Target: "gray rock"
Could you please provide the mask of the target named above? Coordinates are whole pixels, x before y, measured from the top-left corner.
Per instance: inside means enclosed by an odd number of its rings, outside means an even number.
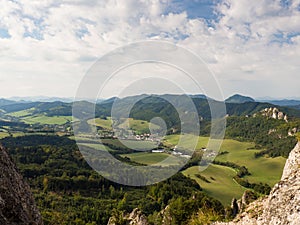
[[[145,215],[143,215],[141,211],[137,208],[135,208],[131,213],[124,216],[123,217],[122,219],[125,224],[128,225],[147,225],[149,224]],[[109,220],[107,225],[118,225],[117,220],[116,218],[112,217]]]
[[[23,177],[19,174],[17,169],[15,165],[11,160],[4,148],[0,146],[0,225],[42,225],[43,223],[39,212],[35,204],[34,199],[31,193],[29,185],[24,182]]]

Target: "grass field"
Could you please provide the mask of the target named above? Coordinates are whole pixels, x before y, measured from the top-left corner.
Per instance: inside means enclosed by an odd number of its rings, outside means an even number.
[[[31,115],[34,109],[33,107],[32,109],[28,109],[15,112],[10,113],[6,114],[14,117],[23,117]]]
[[[131,129],[139,133],[148,133],[149,131],[149,129],[150,123],[146,121],[129,118],[129,119],[124,120],[120,125],[119,123],[118,127],[125,129]],[[151,128],[154,129],[158,129],[161,127],[157,126],[159,125],[151,124]]]
[[[125,154],[119,155],[123,157],[128,157],[132,161],[148,165],[151,165],[159,163],[159,165],[163,166],[176,165],[178,164],[178,162],[180,159],[174,156],[170,155],[166,153],[155,153],[145,152],[141,152],[139,153]],[[163,160],[168,159],[165,161]]]
[[[0,139],[2,139],[6,137],[10,136],[8,132],[0,132]]]
[[[23,132],[11,132],[12,136],[15,137],[24,136],[27,134]]]
[[[11,134],[13,137],[23,136],[26,134],[23,132],[11,132]],[[0,139],[2,139],[6,137],[9,137],[10,135],[8,132],[0,132]]]
[[[96,119],[92,119],[87,122],[90,124],[92,124],[103,128],[107,130],[112,130],[112,122],[110,118],[108,118],[105,120],[106,119],[94,118]]]
[[[81,144],[100,150],[105,150],[105,146],[101,143],[112,145],[116,148],[132,147],[131,148],[131,149],[138,150],[149,150],[154,148],[157,147],[153,142],[149,141],[144,141],[126,140],[122,140],[122,142],[121,142],[117,139],[104,139],[98,140],[81,137],[77,138],[76,137],[77,142]],[[94,142],[98,142],[99,144],[92,143],[88,143],[92,141]],[[70,137],[71,139],[76,139],[73,137]]]
[[[186,135],[184,139],[184,141],[182,141],[181,145],[186,148],[191,148],[195,147],[190,144],[193,143],[195,139],[199,139],[197,141],[196,150],[198,150],[204,147],[206,147],[209,139],[208,137],[197,137],[190,135]],[[164,145],[169,147],[172,148],[177,145],[179,141],[180,135],[169,135],[165,137],[164,141]]]
[[[138,133],[144,133],[149,132],[149,122],[141,120],[137,120],[131,118],[120,121],[120,123],[116,125],[118,127],[126,130],[131,129]],[[107,130],[112,130],[112,122],[111,118],[108,117],[107,119],[103,119],[99,118],[92,119],[87,122],[90,124],[94,124]],[[154,129],[158,129],[159,127],[158,125],[152,124],[151,123],[151,127]]]
[[[88,147],[101,151],[106,151],[113,150],[108,147],[103,145],[104,144],[98,143],[100,144],[85,143],[79,143],[79,145],[87,146]]]
[[[255,143],[245,142],[241,142],[229,139],[225,139],[222,144],[220,152],[224,152],[227,151],[228,153],[217,156],[216,160],[225,162],[227,161],[232,162],[241,166],[246,166],[251,174],[251,175],[245,177],[250,183],[266,183],[273,187],[280,179],[285,163],[286,159],[282,157],[272,158],[263,157],[257,158],[254,157],[254,153],[261,151],[253,148]],[[210,165],[207,169],[202,172],[199,171],[199,167],[193,167],[186,170],[182,173],[194,179],[204,188],[206,193],[219,200],[225,204],[229,204],[233,197],[240,198],[245,189],[235,182],[233,179],[237,172],[230,168],[217,165]],[[208,184],[194,175],[199,174],[208,178],[212,177],[216,180]],[[165,138],[167,142],[174,143],[178,138],[173,136]],[[201,146],[207,139],[200,138],[197,148]],[[251,148],[251,150],[247,149]]]
[[[255,158],[254,155],[255,152],[259,152],[261,150],[250,149],[252,150],[246,150],[249,148],[253,148],[255,144],[247,142],[240,142],[226,139],[223,143],[220,151],[227,151],[230,153],[218,156],[217,156],[216,160],[221,161],[230,161],[242,166],[246,166],[251,174],[250,176],[244,177],[251,182],[259,182],[266,183],[272,186],[279,181],[285,164],[286,159],[282,157],[270,158],[265,157]]]
[[[149,150],[157,147],[154,142],[150,141],[145,141],[127,140],[120,140],[123,142],[119,142],[121,141],[117,139],[102,139],[101,142],[114,145],[114,146],[119,147],[124,147],[124,145],[132,149],[137,150]]]
[[[29,124],[37,124],[37,123],[41,124],[45,124],[54,125],[54,124],[61,125],[67,123],[68,121],[72,121],[72,116],[55,116],[51,117],[43,115],[39,115],[41,116],[31,116],[23,117],[21,120],[26,123]]]
[[[233,178],[236,174],[236,171],[230,168],[222,166],[216,165],[210,165],[207,169],[202,172],[201,171],[201,175],[205,177],[210,183],[208,183],[197,177],[195,175],[200,173],[198,166],[188,168],[188,169],[183,172],[184,175],[191,178],[196,180],[207,194],[210,196],[212,196],[220,201],[225,205],[229,205],[233,197],[239,199],[242,195],[246,189],[242,187],[233,180]]]

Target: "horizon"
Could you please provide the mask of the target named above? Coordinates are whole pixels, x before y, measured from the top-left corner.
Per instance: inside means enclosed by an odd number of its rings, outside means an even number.
[[[54,99],[58,99],[72,101],[72,103],[75,99],[74,97],[62,96],[51,96],[41,95],[38,95],[34,96],[16,96],[4,97],[0,97],[0,99],[12,100],[17,102],[20,101],[29,101],[29,99],[33,99],[33,101],[40,101]],[[259,97],[251,97],[253,96],[238,93],[234,93],[230,95],[219,101],[224,101],[229,98],[236,95],[240,95],[244,97],[249,97],[255,100],[256,101],[282,101],[286,100],[287,101],[291,101],[295,100],[296,101],[300,101],[300,97],[277,97],[279,98],[269,96]],[[169,93],[156,94],[150,93],[140,93],[142,94],[130,95],[120,97],[120,99],[128,97],[130,97],[142,95],[158,95],[156,96],[165,95],[181,95],[185,93],[177,93],[179,94]],[[103,101],[113,98],[118,98],[118,96],[109,96],[111,97],[103,98],[97,98],[97,100],[105,100]],[[201,93],[193,93],[191,94],[186,94],[189,95],[194,96],[199,95],[203,95],[207,97],[211,97]],[[90,100],[94,100],[94,98],[83,98],[80,100],[85,100],[89,101]],[[39,100],[34,100],[37,99]],[[220,99],[215,99],[218,100]]]

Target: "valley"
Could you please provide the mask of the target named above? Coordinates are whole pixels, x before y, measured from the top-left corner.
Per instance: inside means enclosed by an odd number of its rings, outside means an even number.
[[[229,206],[233,198],[239,199],[247,189],[259,196],[268,194],[272,186],[279,181],[289,151],[296,141],[297,131],[300,127],[299,112],[293,108],[271,108],[267,103],[245,102],[239,95],[237,99],[243,103],[228,103],[227,130],[219,152],[215,156],[215,160],[202,172],[201,159],[203,154],[210,151],[207,146],[209,139],[210,129],[209,114],[202,98],[194,98],[195,103],[200,104],[199,109],[201,131],[199,136],[184,134],[183,149],[178,148],[180,136],[178,118],[171,108],[167,111],[162,110],[158,96],[147,98],[146,103],[140,102],[134,107],[131,118],[112,119],[109,114],[111,103],[103,103],[96,106],[96,119],[89,118],[83,122],[71,114],[71,104],[59,102],[43,103],[38,102],[5,105],[0,107],[0,142],[7,148],[20,169],[23,175],[30,183],[46,224],[50,224],[56,217],[63,221],[73,222],[73,218],[81,218],[84,224],[88,224],[88,218],[92,218],[99,224],[106,224],[113,209],[117,213],[132,211],[135,207],[139,207],[147,215],[149,220],[153,219],[158,211],[163,209],[168,205],[173,208],[179,207],[181,210],[194,212],[198,206],[194,209],[183,208],[191,199],[192,193],[196,193],[197,198],[211,202],[214,209],[222,218],[224,208]],[[156,167],[171,168],[183,160],[189,158],[188,162],[174,178],[170,178],[166,183],[158,183],[142,189],[118,185],[105,179],[90,168],[78,150],[79,145],[97,152],[108,151],[117,159],[127,164],[137,166],[145,166],[150,165]],[[150,122],[151,118],[160,115],[166,122],[165,128]],[[80,117],[90,110],[90,102],[80,102],[82,109]],[[73,127],[84,126],[88,132],[79,133],[74,138]],[[186,154],[184,149],[194,149],[192,143],[196,139],[195,153],[190,157]],[[279,118],[280,110],[290,113],[288,121]],[[272,115],[265,116],[265,105],[269,111],[276,112],[276,118]],[[189,217],[178,216],[173,218],[179,221],[186,221]],[[68,219],[63,212],[66,208],[69,204],[68,214],[73,215]],[[188,182],[191,188],[186,195]],[[76,212],[76,207],[81,207],[81,212]],[[175,199],[182,199],[180,205]],[[156,199],[153,206],[150,199]],[[166,129],[164,136],[159,133]],[[169,189],[164,189],[166,185],[171,185]],[[119,205],[125,201],[127,206]],[[178,190],[174,188],[180,183]],[[146,113],[142,113],[142,108]]]

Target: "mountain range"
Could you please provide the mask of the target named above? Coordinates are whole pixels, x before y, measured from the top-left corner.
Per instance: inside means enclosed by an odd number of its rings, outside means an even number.
[[[17,112],[25,110],[29,110],[30,115],[61,116],[72,116],[72,107],[75,105],[78,110],[76,111],[74,116],[78,118],[88,115],[95,111],[96,116],[111,116],[111,110],[115,102],[119,103],[115,107],[115,111],[121,113],[125,111],[134,102],[132,109],[130,111],[130,116],[133,118],[149,121],[154,117],[158,116],[170,121],[170,125],[176,124],[179,120],[177,110],[187,110],[190,106],[185,95],[139,95],[127,97],[121,99],[117,98],[112,98],[105,100],[99,100],[96,105],[88,101],[77,101],[74,105],[73,102],[54,101],[48,102],[36,101],[32,102],[22,101],[16,101],[5,99],[0,99],[0,109],[2,114]],[[266,108],[277,108],[286,114],[290,117],[295,117],[300,118],[300,110],[297,105],[289,106],[291,105],[274,104],[266,102],[258,102],[249,97],[239,95],[235,95],[225,100],[226,112],[221,110],[219,116],[222,117],[227,114],[229,115],[242,116],[252,115]],[[211,99],[208,100],[204,95],[191,95],[190,98],[193,102],[196,108],[198,115],[204,119],[209,120],[211,117],[210,104],[212,104],[216,107],[220,107],[220,110],[225,103]],[[171,102],[176,103],[176,109],[169,103]]]

